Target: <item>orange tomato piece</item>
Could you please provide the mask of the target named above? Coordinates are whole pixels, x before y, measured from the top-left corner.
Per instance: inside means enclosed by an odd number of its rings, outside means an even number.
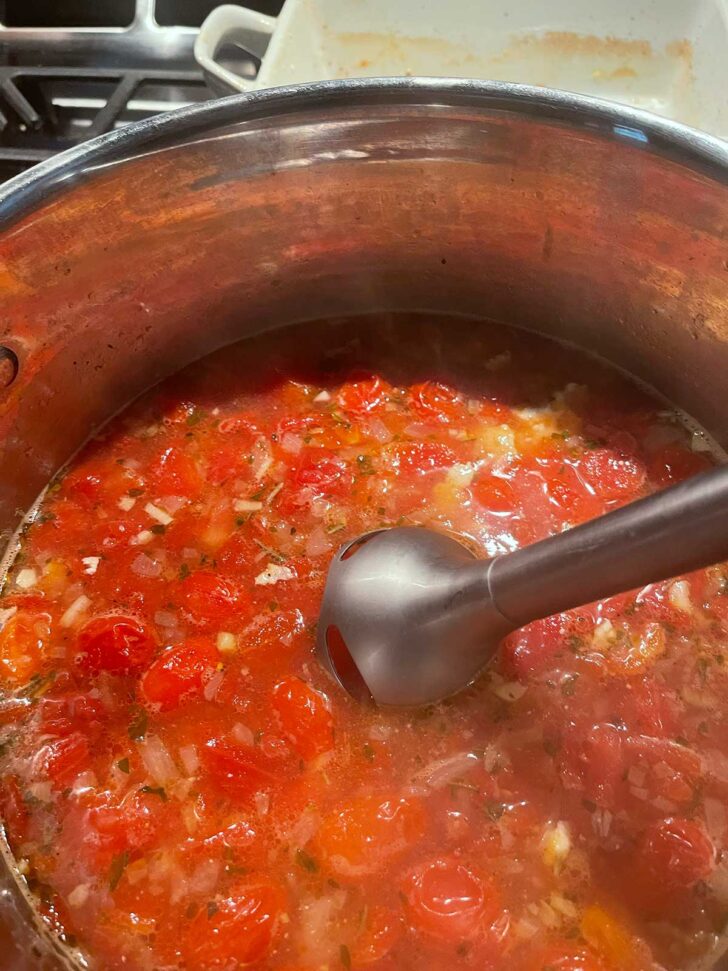
[[[51,636],[51,616],[45,612],[33,613],[20,610],[7,620],[0,631],[0,674],[13,685],[22,685],[40,671],[43,665],[45,652]]]

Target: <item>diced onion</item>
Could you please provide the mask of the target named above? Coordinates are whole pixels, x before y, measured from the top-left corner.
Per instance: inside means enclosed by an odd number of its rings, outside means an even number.
[[[303,447],[303,439],[298,435],[286,431],[282,437],[280,443],[282,450],[293,455],[298,455]]]
[[[504,682],[491,685],[491,689],[498,697],[507,702],[512,703],[519,700],[525,693],[527,689],[526,686],[517,682]]]
[[[569,824],[563,821],[559,821],[546,830],[542,839],[543,860],[546,865],[551,867],[555,870],[559,870],[570,851],[572,846]]]
[[[177,616],[174,612],[161,610],[154,613],[154,620],[155,624],[161,627],[169,627],[167,628],[175,627],[177,623]]]
[[[152,541],[155,535],[149,530],[142,530],[134,536],[130,541],[130,545],[145,545]]]
[[[13,606],[8,608],[0,609],[0,632],[5,625],[17,612],[17,606]]]
[[[73,626],[87,610],[91,602],[89,598],[84,595],[80,595],[74,600],[61,617],[59,622],[61,627],[68,628]]]
[[[393,436],[389,429],[383,421],[376,417],[369,417],[367,422],[366,429],[371,437],[377,441],[384,444],[392,440]]]
[[[260,501],[242,499],[238,499],[233,502],[233,507],[236,512],[250,512],[257,511],[263,508],[263,503]]]
[[[179,748],[179,757],[184,769],[188,776],[193,776],[199,771],[200,763],[196,747],[193,743]]]
[[[123,511],[129,511],[135,506],[136,502],[136,498],[128,495],[122,497],[118,502],[119,508]]]
[[[47,803],[51,802],[52,796],[52,786],[50,782],[37,782],[28,786],[28,790],[31,796],[43,803]]]
[[[615,629],[611,621],[607,619],[603,619],[595,626],[592,642],[594,647],[601,651],[608,651],[614,642],[616,635]]]
[[[266,816],[268,813],[270,805],[270,798],[268,793],[264,792],[256,792],[254,796],[254,802],[257,811],[260,816]]]
[[[187,504],[188,500],[184,497],[180,496],[168,496],[160,499],[160,505],[171,515],[173,515]]]
[[[423,784],[435,789],[443,787],[453,780],[462,776],[479,764],[479,758],[474,752],[464,751],[449,757],[432,762],[416,773],[412,780],[413,784]]]
[[[331,541],[325,532],[322,526],[316,526],[309,534],[306,544],[305,552],[307,556],[312,557],[322,555],[329,552],[332,547]]]
[[[21,589],[29,589],[36,585],[38,579],[37,572],[31,568],[24,568],[19,571],[15,579],[16,585]]]
[[[724,801],[711,797],[704,798],[704,807],[706,826],[709,834],[717,844],[721,844],[725,836],[728,819],[728,815]]]
[[[224,672],[221,670],[214,673],[207,682],[203,690],[203,694],[206,701],[212,701],[217,693],[224,679]]]
[[[229,656],[235,654],[238,649],[238,643],[237,638],[233,633],[222,631],[217,634],[216,645],[218,652],[224,656]]]
[[[90,895],[90,885],[86,884],[79,884],[70,892],[67,899],[69,904],[72,908],[81,908],[86,902]]]
[[[173,522],[173,517],[160,507],[151,503],[147,503],[144,508],[144,511],[152,518],[162,525],[167,526]]]
[[[257,481],[261,481],[265,476],[273,463],[273,458],[267,441],[263,437],[259,437],[255,443],[253,449],[253,456],[252,471],[254,476]]]
[[[161,564],[151,557],[144,553],[140,553],[131,563],[131,572],[138,576],[149,578],[157,578],[162,572],[162,568]]]
[[[151,735],[136,743],[145,767],[150,776],[158,785],[163,787],[179,779],[179,772],[167,748],[158,736]]]
[[[241,723],[236,723],[233,727],[232,734],[236,741],[243,745],[251,747],[254,745],[254,736],[252,730]]]
[[[88,557],[84,557],[81,562],[84,564],[84,573],[88,575],[94,575],[96,572],[101,561],[101,558],[97,556],[90,556]]]
[[[688,581],[684,580],[679,580],[670,584],[668,591],[668,597],[671,604],[677,609],[687,613],[693,612],[694,607],[690,597],[690,585]]]
[[[255,585],[272,585],[282,581],[292,580],[296,577],[295,571],[288,567],[273,563],[269,563],[263,571],[255,577]]]
[[[470,485],[473,479],[475,472],[475,466],[471,463],[456,463],[447,471],[447,481],[452,485],[456,487],[466,487]]]
[[[316,403],[325,403],[331,400],[331,394],[326,390],[322,390],[319,394],[314,397],[313,400]]]

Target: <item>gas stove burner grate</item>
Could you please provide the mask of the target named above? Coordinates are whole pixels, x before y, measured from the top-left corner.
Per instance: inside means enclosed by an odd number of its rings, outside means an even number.
[[[165,111],[213,98],[194,60],[193,47],[199,24],[221,0],[65,0],[0,0],[0,182],[52,155],[95,136]],[[242,75],[255,76],[256,62],[241,50],[233,68]],[[260,0],[256,5],[265,13],[278,13],[279,0]]]

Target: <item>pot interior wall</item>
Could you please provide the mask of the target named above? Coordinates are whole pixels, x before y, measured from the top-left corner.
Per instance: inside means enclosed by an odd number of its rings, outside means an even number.
[[[725,244],[728,187],[713,175],[619,132],[470,104],[448,106],[365,104],[293,111],[214,128],[178,144],[159,146],[118,162],[91,166],[0,234],[0,344],[17,356],[18,376],[0,395],[0,533],[9,534],[44,483],[95,428],[150,384],[216,347],[269,327],[335,315],[387,310],[422,310],[469,314],[541,330],[599,352],[644,378],[693,415],[726,446],[728,427],[722,389],[728,368],[728,273]],[[15,361],[6,356],[6,376]]]

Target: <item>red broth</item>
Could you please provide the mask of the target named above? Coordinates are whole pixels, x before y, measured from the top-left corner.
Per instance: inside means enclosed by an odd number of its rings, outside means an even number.
[[[418,711],[378,711],[360,707],[328,680],[313,656],[315,626],[328,560],[340,543],[370,528],[413,522],[456,532],[483,555],[503,554],[710,467],[704,438],[619,374],[584,355],[527,334],[458,320],[388,317],[317,325],[258,338],[210,357],[153,391],[112,423],[50,488],[22,542],[0,600],[1,808],[11,846],[48,920],[104,969],[227,969],[249,967],[286,971],[499,968],[521,971],[631,971],[708,967],[726,919],[728,872],[725,865],[728,738],[725,719],[728,577],[722,565],[531,624],[506,639],[495,665],[461,696]]]

